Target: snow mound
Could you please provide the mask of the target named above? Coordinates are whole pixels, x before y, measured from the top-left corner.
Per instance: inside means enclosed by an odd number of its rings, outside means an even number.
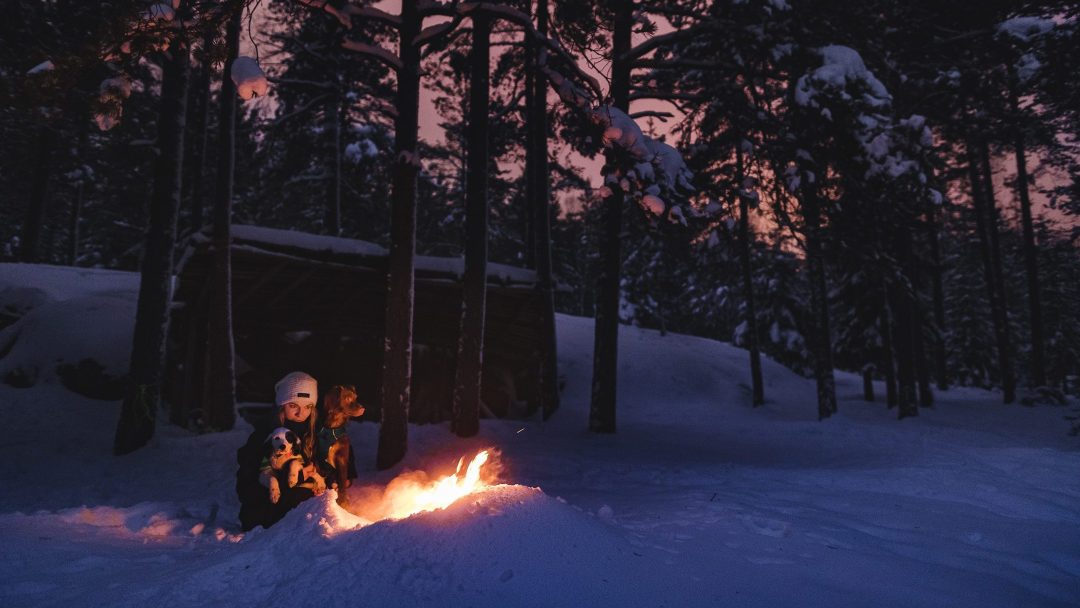
[[[661,604],[659,596],[646,601],[645,580],[651,593],[656,591],[655,564],[648,567],[617,528],[535,488],[514,485],[498,485],[470,494],[445,509],[417,514],[405,519],[370,523],[338,507],[333,490],[303,504],[270,529],[253,531],[231,551],[224,563],[209,564],[204,572],[193,572],[195,580],[219,580],[223,571],[243,571],[241,580],[220,580],[220,588],[211,590],[216,601],[252,605],[266,594],[267,581],[303,580],[322,593],[307,599],[314,605],[344,605],[415,606],[419,604],[492,606],[631,605]],[[176,593],[188,593],[199,585],[176,584]]]
[[[18,264],[0,264],[0,381],[19,387],[59,381],[70,390],[89,397],[103,399],[120,399],[121,382],[128,369],[139,278],[137,273],[66,267]]]
[[[127,373],[134,326],[135,304],[128,298],[91,295],[37,305],[15,323],[0,332],[0,379],[9,384],[22,387],[58,380],[71,390],[95,398],[119,398],[120,379]]]

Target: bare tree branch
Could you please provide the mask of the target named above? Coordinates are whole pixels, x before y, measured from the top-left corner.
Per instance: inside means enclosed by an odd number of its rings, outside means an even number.
[[[681,30],[678,30],[665,34],[654,36],[632,48],[623,55],[622,59],[626,61],[633,61],[642,57],[646,54],[666,44],[683,41],[694,37],[702,33],[716,29],[716,25],[711,22],[703,22]]]

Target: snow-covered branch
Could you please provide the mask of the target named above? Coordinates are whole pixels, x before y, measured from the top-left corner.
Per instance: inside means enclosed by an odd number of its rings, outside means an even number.
[[[425,44],[431,44],[446,36],[451,32],[455,30],[462,20],[463,15],[457,15],[452,21],[444,22],[423,28],[413,40],[412,44],[418,47]]]
[[[342,43],[342,47],[374,58],[380,61],[395,71],[400,71],[402,68],[402,64],[398,56],[381,47],[347,39]]]
[[[347,29],[351,29],[352,25],[349,15],[330,4],[328,0],[297,0],[301,4],[313,8],[323,10],[337,19],[341,25]]]
[[[395,27],[400,27],[402,22],[400,15],[395,15],[373,7],[349,5],[343,10],[348,15],[381,22],[388,24]]]

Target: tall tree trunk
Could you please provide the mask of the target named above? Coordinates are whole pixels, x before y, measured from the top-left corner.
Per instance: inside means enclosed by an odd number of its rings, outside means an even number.
[[[414,266],[416,223],[416,191],[419,160],[417,152],[420,75],[420,54],[415,44],[409,44],[419,34],[421,21],[416,0],[403,0],[399,33],[401,68],[398,73],[395,126],[395,159],[391,200],[391,241],[388,270],[383,367],[381,397],[381,422],[377,452],[376,465],[379,470],[390,468],[404,457],[407,447],[407,426],[410,395],[414,298]]]
[[[539,72],[538,60],[539,46],[527,30],[524,34],[524,50],[526,61],[524,76],[525,98],[524,114],[522,118],[525,126],[525,159],[523,175],[524,187],[525,211],[522,215],[521,224],[524,254],[522,262],[525,268],[535,269],[538,243],[535,237],[534,225],[536,220],[537,195],[537,154],[539,150],[536,139],[538,134],[533,121],[537,113],[537,81],[539,81],[542,95],[546,91],[544,78]]]
[[[882,366],[884,370],[884,374],[886,389],[886,403],[888,408],[896,407],[898,403],[898,395],[893,337],[894,335],[891,308],[887,301],[882,309],[879,322],[882,339]]]
[[[203,182],[208,154],[209,134],[210,128],[208,118],[210,113],[211,97],[211,84],[213,69],[209,58],[205,58],[203,64],[198,69],[193,78],[189,101],[190,105],[189,112],[191,119],[186,148],[188,152],[183,186],[189,203],[189,219],[191,232],[196,232],[202,229],[204,221],[204,205],[206,188]],[[209,48],[217,29],[209,26],[203,34],[204,48]]]
[[[203,406],[205,427],[215,430],[230,430],[235,424],[236,387],[235,366],[235,347],[232,322],[231,261],[231,227],[235,161],[235,132],[237,97],[236,88],[231,77],[231,67],[239,52],[239,40],[242,23],[242,3],[237,1],[226,27],[226,49],[227,55],[222,78],[218,132],[218,171],[214,193],[212,237],[214,261],[209,290],[207,371]]]
[[[68,261],[70,266],[75,266],[78,260],[80,245],[80,234],[82,210],[84,205],[86,185],[89,177],[80,165],[78,181],[76,184],[69,222],[69,244]],[[89,117],[83,117],[79,129],[78,143],[76,148],[77,158],[80,162],[85,152],[89,126]]]
[[[906,417],[917,415],[915,384],[911,333],[914,329],[911,322],[910,303],[906,301],[906,296],[899,287],[892,288],[895,314],[894,348],[896,357],[898,418],[902,419]]]
[[[931,407],[934,401],[933,390],[932,392],[930,370],[928,362],[924,334],[924,324],[922,320],[923,316],[916,305],[914,325],[915,324],[912,336],[913,340],[915,369],[917,381],[919,407]]]
[[[909,293],[910,318],[912,325],[911,335],[913,362],[917,387],[918,407],[930,407],[934,403],[925,340],[925,334],[928,324],[920,295],[920,289],[923,283],[923,269],[916,259],[913,248],[916,226],[921,226],[918,215],[914,213],[904,233],[902,245],[904,249],[906,274],[909,278],[911,289]]]
[[[1040,286],[1038,266],[1038,252],[1035,238],[1029,190],[1029,178],[1026,166],[1026,147],[1023,127],[1018,126],[1014,133],[1014,141],[1017,175],[1015,185],[1020,202],[1023,236],[1023,244],[1027,281],[1030,316],[1032,357],[1031,364],[1031,384],[1037,388],[1046,385],[1043,326],[1040,293]],[[1016,78],[1015,74],[1011,74],[1010,83],[1010,100],[1014,119],[1019,125],[1020,115]]]
[[[491,19],[484,13],[474,13],[472,38],[469,113],[467,132],[468,150],[466,188],[466,235],[462,301],[453,402],[453,430],[459,437],[475,436],[479,429],[479,404],[481,397],[488,244],[488,203],[487,199],[489,80]]]
[[[998,226],[999,220],[993,183],[993,174],[988,141],[984,138],[979,138],[982,175],[984,184],[986,224],[990,240],[990,249],[994,283],[998,296],[999,307],[998,312],[1001,331],[1001,345],[1005,355],[1002,359],[1002,371],[1003,399],[1005,403],[1012,403],[1015,399],[1015,371],[1012,364],[1012,342],[1008,310],[1008,300],[1005,288]]]
[[[37,263],[41,258],[41,237],[44,227],[48,204],[48,189],[57,137],[52,127],[43,124],[40,128],[37,140],[37,151],[32,176],[31,189],[20,237],[19,261],[26,263]]]
[[[84,203],[86,175],[81,175],[78,182],[75,187],[75,194],[73,199],[69,225],[70,245],[68,260],[69,265],[74,266],[78,260],[80,244],[80,228],[82,210]]]
[[[942,280],[943,270],[936,219],[936,209],[929,209],[926,213],[926,222],[932,267],[932,282],[934,318],[937,333],[934,345],[934,360],[936,381],[938,389],[943,391],[948,389],[948,380],[946,346],[945,338],[946,328],[943,282]]]
[[[331,130],[333,134],[333,149],[331,157],[332,167],[327,203],[328,211],[327,229],[330,234],[336,236],[340,236],[342,232],[341,205],[342,183],[342,162],[341,131],[344,109],[344,95],[341,89],[340,80],[340,74],[337,78],[339,87],[326,111],[326,119],[332,121]]]
[[[622,207],[625,195],[619,187],[611,187],[611,194],[603,199],[604,212],[601,248],[601,274],[598,281],[597,305],[595,318],[594,353],[589,429],[593,432],[612,433],[616,430],[617,349],[618,339],[620,288]],[[633,22],[633,2],[629,0],[618,0],[615,4],[610,95],[615,108],[628,113],[631,64],[624,57],[631,47],[631,30]],[[614,150],[608,150],[604,175],[617,170],[618,163]]]
[[[894,251],[901,270],[910,281],[896,281],[890,288],[895,316],[895,331],[892,338],[896,356],[898,393],[898,419],[917,415],[917,393],[915,333],[919,331],[915,313],[915,305],[914,280],[912,280],[912,250],[910,229],[906,224],[894,226]]]
[[[129,453],[145,445],[153,435],[159,401],[172,291],[173,258],[181,193],[181,181],[189,64],[187,45],[182,36],[171,45],[171,55],[164,72],[157,130],[158,155],[154,162],[154,174],[149,223],[142,260],[140,283],[127,395],[123,402],[114,443],[114,453],[120,455]]]
[[[979,149],[982,144],[977,141],[978,137],[969,133],[966,143],[969,179],[972,192],[973,211],[976,221],[976,229],[979,237],[981,254],[983,259],[984,276],[991,310],[998,354],[999,368],[1003,390],[1003,401],[1010,404],[1015,398],[1011,354],[1004,310],[1003,296],[998,288],[995,266],[994,244],[997,240],[990,237],[996,233],[996,225],[991,222],[993,217],[986,208],[993,204],[987,200],[993,193],[992,189],[986,189],[983,171],[980,167]]]
[[[749,222],[749,199],[743,191],[743,183],[745,175],[741,142],[736,142],[735,148],[736,156],[736,175],[737,193],[740,209],[739,231],[740,239],[740,259],[742,268],[744,297],[746,305],[746,317],[749,355],[752,384],[752,405],[756,407],[764,404],[764,394],[756,315],[756,303],[753,290],[752,247],[753,236]]]
[[[549,191],[547,86],[539,68],[540,62],[546,61],[546,50],[535,44],[531,61],[532,85],[528,96],[531,100],[529,121],[527,132],[531,134],[531,146],[529,150],[533,160],[531,176],[532,190],[532,233],[535,249],[534,259],[538,282],[537,286],[542,303],[544,346],[540,391],[542,418],[547,421],[559,406],[556,328],[555,317],[555,282],[553,274],[551,226],[552,208]],[[536,29],[542,36],[548,33],[548,0],[537,0]]]
[[[837,407],[832,355],[831,334],[828,311],[827,288],[822,247],[822,236],[820,208],[815,193],[807,191],[802,201],[804,218],[806,223],[806,254],[809,271],[811,302],[811,312],[814,324],[813,353],[819,420],[826,418],[837,411]]]

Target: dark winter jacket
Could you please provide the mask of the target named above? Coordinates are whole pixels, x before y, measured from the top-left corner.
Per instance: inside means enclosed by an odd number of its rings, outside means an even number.
[[[257,426],[246,442],[237,452],[237,471],[236,488],[241,507],[239,516],[242,529],[249,530],[257,526],[268,527],[280,519],[290,510],[314,495],[311,489],[298,486],[289,489],[286,479],[279,479],[282,494],[279,502],[275,504],[270,501],[268,488],[260,482],[260,475],[265,453],[265,440],[274,429],[280,426],[276,419]],[[302,442],[310,432],[309,424],[286,421],[283,426],[296,433]]]

